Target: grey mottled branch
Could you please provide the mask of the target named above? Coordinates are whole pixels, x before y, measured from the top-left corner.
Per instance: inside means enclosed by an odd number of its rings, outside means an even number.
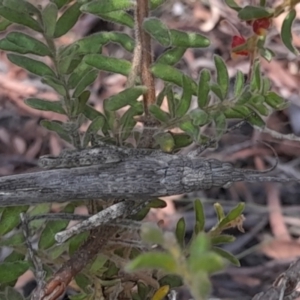
[[[252,170],[235,168],[231,163],[223,162],[213,159],[167,154],[155,150],[122,148],[104,144],[100,147],[87,149],[80,151],[67,151],[58,157],[47,156],[41,157],[39,162],[40,166],[51,170],[0,177],[0,206],[6,206],[32,204],[47,202],[58,202],[93,199],[125,199],[137,201],[145,201],[150,198],[181,194],[214,187],[228,187],[234,182],[240,181],[251,182],[259,182],[268,181],[281,182],[300,181],[297,179],[266,176],[266,171],[262,172]]]

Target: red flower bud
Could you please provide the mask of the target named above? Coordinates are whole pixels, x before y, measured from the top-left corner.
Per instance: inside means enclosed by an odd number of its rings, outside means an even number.
[[[253,31],[258,35],[264,35],[266,34],[266,30],[270,27],[271,23],[271,19],[269,18],[261,18],[263,19],[258,19],[254,20],[253,24],[252,25]]]
[[[231,47],[234,48],[238,46],[242,45],[246,43],[246,39],[244,37],[235,35],[236,36],[233,36],[232,40]],[[234,54],[246,56],[250,53],[246,50],[241,50],[239,51],[234,51]]]

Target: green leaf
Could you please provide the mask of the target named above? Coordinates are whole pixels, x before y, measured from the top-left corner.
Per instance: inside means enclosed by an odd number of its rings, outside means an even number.
[[[35,109],[46,111],[50,111],[61,114],[66,114],[64,109],[63,108],[61,101],[50,101],[42,99],[36,98],[29,98],[25,100],[25,103],[29,106]]]
[[[287,107],[288,106],[288,102],[283,98],[279,96],[279,95],[274,92],[271,91],[266,94],[265,99],[266,103],[271,107],[277,110],[281,110]]]
[[[215,124],[216,134],[218,138],[222,136],[222,134],[226,131],[227,127],[226,118],[223,112],[220,111],[213,114],[213,120]]]
[[[99,53],[103,45],[108,44],[106,43],[112,42],[120,44],[123,48],[130,52],[132,52],[134,48],[134,40],[127,34],[119,32],[99,32],[83,38],[77,41],[76,44],[80,47],[77,51],[78,54],[86,54]]]
[[[92,69],[92,67],[84,62],[81,62],[72,73],[69,78],[68,81],[67,85],[70,89],[74,89],[78,84],[82,78],[84,76],[89,73]]]
[[[211,241],[212,245],[225,244],[227,244],[235,241],[235,237],[231,235],[217,235],[219,236],[215,236],[211,237]]]
[[[46,84],[53,88],[57,93],[64,97],[66,97],[67,93],[66,89],[63,83],[58,79],[52,76],[44,76],[41,81]]]
[[[104,20],[126,26],[130,28],[134,28],[134,20],[132,16],[126,12],[124,11],[113,11],[111,12],[103,14],[101,13],[95,14],[99,17]]]
[[[4,239],[4,238],[0,240],[0,247],[8,246],[9,247],[15,246],[19,246],[23,244],[24,244],[25,240],[24,238],[24,234],[21,232],[19,232],[11,236]]]
[[[296,18],[296,10],[294,9],[292,9],[287,15],[284,20],[281,29],[281,38],[283,42],[283,43],[287,48],[289,50],[296,55],[299,55],[299,51],[293,46],[292,41],[292,27],[293,23]]]
[[[260,95],[254,95],[251,99],[249,103],[247,106],[253,109],[254,109],[259,112],[259,114],[266,116],[267,116],[271,113],[270,112],[267,106],[263,103],[265,99],[265,97]]]
[[[158,252],[152,252],[148,253],[144,253],[140,255],[129,263],[124,269],[130,272],[135,271],[142,269],[160,269],[166,272],[170,273],[174,273],[177,271],[177,267],[176,262],[172,256],[170,254]]]
[[[97,118],[99,116],[103,116],[104,119],[104,117],[102,114],[95,110],[94,111],[98,113],[92,119],[91,116],[89,115],[89,107],[91,106],[86,105],[87,102],[90,96],[90,92],[88,91],[84,91],[79,97],[74,99],[74,105],[72,113],[73,113],[73,116],[77,116],[82,113],[83,114],[90,120],[92,120],[95,118]],[[87,110],[87,113],[86,112]]]
[[[205,111],[198,108],[197,108],[190,111],[189,116],[190,116],[192,120],[194,125],[198,126],[202,126],[208,123],[209,121],[209,116]]]
[[[210,73],[207,69],[203,69],[200,73],[199,78],[197,95],[198,101],[198,106],[201,108],[205,108],[209,103],[210,82]]]
[[[6,37],[0,41],[0,48],[6,51],[10,51],[17,52],[21,54],[26,54],[28,53],[37,55],[42,56],[51,56],[51,53],[47,46],[43,43],[35,39],[30,36],[20,32],[10,32]]]
[[[78,84],[73,94],[73,97],[77,97],[90,85],[95,81],[98,75],[98,71],[96,70],[91,70],[89,73],[85,74],[81,80]]]
[[[147,243],[152,245],[154,244],[163,245],[164,243],[164,238],[162,230],[156,225],[154,224],[146,223],[141,226],[140,233],[142,240]]]
[[[210,274],[212,274],[223,269],[224,269],[224,262],[222,258],[216,253],[212,252],[209,252],[204,254],[197,256],[199,257],[191,256],[188,259],[189,270],[190,269],[192,273],[196,273],[200,271]]]
[[[167,0],[150,0],[150,10],[153,10],[157,8],[165,2]]]
[[[163,152],[169,153],[172,152],[175,146],[175,142],[173,136],[170,132],[164,132],[162,133],[156,134],[154,137],[155,141],[155,145],[158,144]]]
[[[163,89],[163,91],[162,89],[156,98],[156,105],[160,107],[161,106],[164,99],[168,90],[172,89],[171,85],[167,84],[166,84]]]
[[[58,8],[59,9],[63,7],[65,5],[71,1],[72,0],[50,0],[54,3],[55,3]]]
[[[165,208],[167,205],[165,201],[158,198],[153,200],[148,204],[149,209],[150,208]]]
[[[45,76],[47,75],[55,77],[55,74],[52,69],[45,64],[41,62],[24,56],[13,54],[8,54],[7,56],[10,61],[16,65],[25,69],[30,72],[39,76]]]
[[[210,85],[210,89],[219,99],[220,100],[222,101],[223,100],[223,96],[222,91],[219,85],[215,83],[213,83]]]
[[[220,256],[224,258],[230,262],[231,263],[237,266],[240,266],[240,264],[239,260],[230,253],[227,251],[218,247],[212,247],[212,250],[215,252]]]
[[[182,279],[181,277],[177,275],[170,274],[165,276],[160,279],[159,278],[159,282],[160,286],[169,285],[171,289],[172,288],[179,287],[183,285]]]
[[[256,60],[253,67],[252,77],[251,79],[250,86],[252,91],[260,91],[262,83],[262,81],[260,69],[260,64],[259,60]]]
[[[268,62],[270,62],[276,55],[271,49],[267,48],[260,48],[259,50],[259,54]]]
[[[3,285],[3,283],[8,283],[17,279],[24,273],[29,269],[29,263],[26,261],[17,261],[13,262],[6,262],[0,263],[0,281]],[[8,271],[9,269],[9,273]]]
[[[177,47],[169,49],[166,51],[160,56],[158,58],[155,63],[159,63],[169,65],[174,65],[181,59],[184,54],[186,50],[186,48],[180,47]]]
[[[25,212],[27,211],[29,206],[13,206],[9,207],[5,207],[5,208],[2,213],[0,223],[0,236],[5,234],[9,232],[15,228],[20,222],[20,213]]]
[[[155,104],[151,105],[150,104],[149,111],[157,120],[159,120],[162,124],[166,123],[170,120],[170,116],[167,112],[163,111],[160,107]]]
[[[75,25],[81,14],[80,8],[81,4],[77,2],[74,3],[74,4],[68,7],[68,8],[58,20],[57,20],[55,28],[54,35],[52,35],[56,38],[60,37],[70,31],[71,28]]]
[[[251,110],[247,107],[243,105],[236,105],[235,107],[231,108],[226,108],[223,112],[226,118],[232,118],[230,119],[237,118],[247,118],[250,116],[251,112]]]
[[[64,220],[56,220],[54,221],[48,221],[46,226],[42,232],[39,241],[38,245],[39,249],[43,249],[44,250],[49,248],[55,244],[56,242],[54,237],[56,233],[63,230],[68,226],[69,222],[70,221]],[[73,213],[76,204],[74,203],[69,203],[63,210],[63,212],[68,213]]]
[[[264,127],[265,125],[265,123],[261,117],[253,110],[252,110],[250,115],[247,119],[251,124],[259,127]]]
[[[58,13],[58,8],[56,4],[52,2],[50,2],[42,11],[42,18],[44,26],[44,32],[47,37],[53,37],[54,35],[56,25],[56,21]]]
[[[169,33],[172,47],[196,48],[200,48],[207,47],[210,45],[210,40],[207,38],[199,34],[195,33],[188,32],[176,30],[173,29],[169,31]]]
[[[0,15],[4,18],[13,23],[16,23],[30,28],[38,32],[42,32],[42,29],[39,23],[33,18],[28,14],[14,10],[5,6],[0,6]],[[24,1],[20,1],[20,3],[22,2]]]
[[[88,278],[88,277],[81,273],[77,274],[74,278],[76,283],[80,288],[81,289],[86,292],[87,292],[87,288],[90,284],[91,286],[91,279]]]
[[[81,233],[76,235],[72,237],[69,241],[69,255],[72,256],[78,249],[87,239],[89,235],[89,232],[83,232]]]
[[[85,12],[97,15],[100,14],[104,14],[115,11],[126,10],[132,8],[133,8],[134,4],[131,0],[116,0],[104,1],[100,2],[96,0],[97,1],[92,1],[83,5],[82,4],[81,10]]]
[[[144,86],[136,86],[127,89],[107,99],[107,104],[106,108],[111,111],[115,111],[127,105],[134,105],[136,102],[138,97],[147,92],[147,88]]]
[[[225,3],[232,9],[238,12],[242,9],[234,0],[225,0]]]
[[[216,65],[217,79],[217,83],[221,90],[222,96],[221,100],[224,100],[226,97],[228,93],[229,87],[229,77],[226,65],[223,59],[219,56],[215,55],[214,57],[215,67]]]
[[[235,97],[239,97],[241,94],[242,93],[245,82],[244,74],[239,70],[238,70],[235,78],[234,89],[234,95]]]
[[[51,131],[53,131],[57,133],[61,138],[70,143],[71,141],[71,140],[68,133],[63,127],[62,123],[57,121],[52,121],[42,120],[40,124],[45,128]]]
[[[29,217],[35,216],[37,215],[49,213],[51,209],[51,204],[49,203],[44,203],[36,205],[30,209],[27,213]],[[31,229],[38,229],[45,223],[45,219],[41,219],[43,220],[35,220],[30,222],[29,227]]]
[[[10,21],[5,19],[6,18],[0,17],[0,32],[5,30],[13,23],[11,22]]]
[[[22,0],[1,0],[1,4],[2,2],[4,6],[18,12],[20,12],[24,14],[31,15],[40,16],[40,10],[28,1]]]
[[[176,107],[177,107],[179,103],[179,99],[178,98],[174,96],[173,90],[171,85],[168,85],[169,88],[167,88],[166,93],[167,100],[168,104],[168,109],[170,114],[172,118],[174,118],[176,113]]]
[[[111,57],[104,56],[100,54],[89,54],[85,56],[83,61],[87,64],[100,70],[107,71],[107,72],[118,73],[126,76],[129,75],[131,68],[131,64],[128,60],[119,59]]]
[[[192,82],[191,82],[190,78],[185,75],[182,78],[182,82],[183,92],[179,103],[176,109],[175,116],[180,118],[181,117],[185,115],[188,111],[190,107],[192,98],[193,92]]]
[[[219,203],[215,203],[214,206],[215,211],[217,215],[218,222],[219,222],[225,218],[225,214],[223,208]]]
[[[273,11],[269,9],[263,7],[253,6],[245,6],[239,11],[238,16],[240,19],[245,21],[259,19],[264,18],[268,18],[273,16]]]
[[[195,230],[195,234],[197,234],[202,231],[204,231],[205,227],[205,215],[203,206],[202,202],[198,199],[194,201],[195,220],[198,223],[197,230]]]
[[[93,120],[86,131],[84,137],[83,142],[83,146],[85,149],[90,141],[91,134],[95,134],[104,126],[105,122],[105,118],[102,116],[98,116],[97,118],[93,119]]]
[[[4,260],[4,262],[10,262],[21,261],[25,259],[25,255],[17,252],[18,251],[14,251],[10,253]],[[23,237],[24,239],[24,236]]]
[[[176,68],[173,67],[168,65],[156,63],[151,67],[151,70],[154,76],[163,80],[169,82],[173,83],[181,87],[183,87],[183,77],[185,77],[184,81],[186,82],[188,81],[191,86],[193,93],[193,95],[196,95],[197,91],[197,84],[189,77],[188,77]]]
[[[179,128],[189,134],[194,138],[197,138],[199,134],[199,127],[197,127],[193,124],[191,120],[187,120],[179,123]]]
[[[239,216],[240,217],[245,208],[245,203],[239,203],[236,207],[231,210],[225,217],[225,218],[222,219],[218,225],[219,228],[221,228],[225,226],[232,221],[236,220]]]
[[[137,286],[138,290],[138,293],[139,299],[147,299],[147,294],[149,293],[150,289],[151,288],[147,286],[143,283],[142,282],[138,282]]]
[[[184,218],[182,216],[177,223],[175,232],[178,244],[180,245],[183,250],[185,243],[185,236],[186,226]]]
[[[91,268],[90,266],[89,271],[93,274],[97,274],[98,271],[103,268],[105,264],[108,260],[108,258],[102,254],[100,254],[102,253],[98,254],[96,258],[92,263]]]
[[[158,41],[161,45],[165,47],[169,47],[171,42],[170,37],[170,32],[167,26],[157,18],[149,18],[145,20],[143,24],[143,28],[149,33],[154,40]]]

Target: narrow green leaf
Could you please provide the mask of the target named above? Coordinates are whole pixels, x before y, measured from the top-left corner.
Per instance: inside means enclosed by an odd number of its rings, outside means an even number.
[[[175,232],[178,244],[180,245],[183,250],[185,243],[185,236],[186,226],[184,218],[182,216],[177,223]]]
[[[194,125],[198,126],[202,126],[208,123],[209,121],[209,116],[205,111],[198,108],[196,108],[189,112],[189,116],[190,116],[192,120]]]
[[[45,64],[41,62],[24,56],[13,54],[8,54],[7,56],[10,61],[15,64],[21,67],[34,74],[41,76],[45,76],[47,75],[55,77],[55,74],[52,69]]]
[[[195,219],[198,224],[197,231],[195,229],[195,234],[197,234],[202,231],[204,231],[205,227],[205,215],[203,205],[201,201],[201,200],[198,199],[194,201],[194,207],[195,215]]]
[[[268,108],[263,102],[265,101],[265,97],[260,95],[254,95],[251,99],[247,105],[249,107],[256,110],[260,114],[264,116],[268,116],[270,113],[269,109]]]
[[[269,9],[263,7],[253,6],[245,6],[239,11],[238,16],[240,19],[245,21],[250,20],[273,17],[272,16],[273,14],[273,11]]]
[[[229,7],[238,12],[242,9],[234,0],[225,0],[225,2]]]
[[[184,54],[186,50],[186,48],[182,47],[177,47],[169,49],[166,51],[160,56],[158,58],[155,63],[159,63],[169,65],[175,65],[181,59]]]
[[[180,118],[186,114],[190,107],[191,102],[193,93],[193,90],[190,78],[184,75],[182,78],[182,82],[183,92],[179,103],[176,109],[176,111],[175,115]]]
[[[0,32],[5,30],[13,23],[8,20],[2,17],[0,17]]]
[[[143,28],[149,33],[154,40],[158,41],[161,45],[166,47],[170,46],[171,41],[170,38],[170,32],[167,26],[157,18],[149,18],[145,20],[143,24]]]
[[[0,263],[0,282],[3,283],[7,283],[15,280],[29,269],[29,263],[26,261],[18,261],[14,262],[6,262]],[[8,271],[9,269],[9,273]]]
[[[267,48],[260,48],[259,50],[259,54],[268,62],[270,62],[275,56],[276,55],[271,49]]]
[[[239,97],[241,94],[242,93],[245,81],[244,74],[239,70],[238,70],[235,78],[234,89],[234,95],[235,97]]]
[[[266,94],[265,99],[266,103],[271,107],[277,110],[281,110],[287,107],[288,106],[288,102],[283,98],[279,96],[279,95],[274,92],[271,91]]]
[[[264,127],[265,125],[265,123],[261,117],[253,110],[252,110],[250,115],[247,120],[253,125],[260,127]]]
[[[24,12],[20,12],[12,9],[5,6],[0,6],[0,15],[4,18],[13,23],[16,23],[30,28],[38,32],[42,32],[42,29],[40,24],[33,18],[28,15],[30,14],[25,14]]]
[[[172,274],[170,274],[161,278],[159,281],[160,286],[168,285],[171,287],[169,288],[181,287],[183,285],[182,278],[180,276]]]
[[[127,105],[132,105],[136,103],[138,97],[147,92],[147,88],[144,86],[134,86],[136,87],[129,88],[107,99],[107,104],[106,108],[111,111],[115,111]]]
[[[189,146],[193,141],[193,140],[190,135],[183,133],[173,133],[173,137],[175,145],[174,150],[176,150]]]
[[[176,107],[178,106],[180,99],[179,99],[174,95],[173,90],[171,85],[167,85],[170,87],[166,90],[166,95],[167,99],[169,112],[172,118],[174,118],[176,113]]]
[[[113,0],[100,2],[96,0],[97,1],[92,1],[83,5],[82,4],[81,10],[85,12],[97,15],[100,14],[104,14],[115,11],[126,10],[132,8],[133,8],[134,3],[130,0]]]
[[[50,212],[51,208],[51,204],[49,203],[44,203],[36,205],[30,209],[27,213],[29,217],[36,216],[41,214],[45,214]],[[45,219],[41,219],[43,220],[35,220],[30,222],[29,227],[31,229],[37,229],[41,228],[42,224],[46,223],[45,222]]]
[[[169,84],[166,84],[163,89],[158,95],[156,98],[156,105],[160,107],[161,106],[164,99],[166,95],[167,90],[171,88]]]
[[[71,140],[67,131],[63,128],[62,123],[61,123],[57,121],[52,121],[42,120],[40,124],[45,128],[51,131],[53,131],[57,133],[61,138],[70,143],[71,141]]]
[[[83,114],[90,120],[93,120],[93,118],[91,119],[89,115],[88,117],[85,113],[85,110],[89,111],[87,110],[88,105],[86,105],[86,104],[90,96],[90,91],[84,91],[79,97],[74,99],[74,106],[73,115],[76,116],[77,116],[82,113]],[[98,114],[96,114],[95,118],[96,118],[101,115],[101,116],[105,117],[100,113]]]
[[[245,208],[245,203],[239,203],[236,207],[231,210],[220,222],[218,226],[221,228],[223,227],[232,221],[236,220],[239,216],[240,217]]]
[[[105,118],[103,116],[99,116],[93,120],[86,131],[84,137],[83,142],[83,146],[85,149],[90,141],[91,134],[95,134],[104,126],[105,122]]]
[[[91,284],[91,280],[85,275],[81,273],[77,274],[74,278],[76,283],[80,288],[81,289],[86,292],[87,292],[87,287]]]
[[[0,236],[5,234],[9,232],[15,228],[20,222],[20,213],[25,212],[27,211],[29,206],[14,206],[10,207],[5,207],[5,208],[2,213],[0,223]]]
[[[84,62],[82,61],[75,69],[70,76],[68,80],[67,86],[71,89],[74,89],[78,84],[82,78],[84,76],[89,73],[92,69],[92,67]]]
[[[160,269],[166,272],[171,273],[175,273],[177,269],[177,267],[176,262],[172,256],[166,253],[156,252],[152,252],[148,253],[144,253],[140,255],[129,263],[126,267],[125,269],[130,272],[142,269]]]
[[[166,0],[150,0],[150,10],[154,10],[164,3]]]
[[[189,250],[191,260],[192,259],[196,259],[200,257],[210,250],[211,244],[210,240],[207,234],[203,232],[201,232],[195,237],[191,244]]]
[[[201,108],[205,108],[209,103],[210,82],[210,73],[207,69],[203,69],[200,73],[199,77],[198,88],[197,96],[198,100],[198,106]]]
[[[231,235],[220,235],[216,236],[213,236],[211,239],[212,246],[213,245],[226,244],[231,243],[235,241],[235,237]]]
[[[185,83],[187,80],[190,84],[193,92],[193,95],[196,95],[197,91],[197,84],[190,78],[183,74],[183,73],[176,68],[173,67],[168,65],[156,63],[151,67],[151,70],[155,77],[159,78],[165,81],[173,83],[181,87],[183,87],[183,77],[185,76]]]
[[[29,106],[35,109],[46,111],[51,111],[56,113],[63,114],[65,115],[66,113],[62,105],[61,101],[52,101],[36,98],[29,98],[25,100],[25,103]]]
[[[199,34],[195,33],[188,32],[171,29],[169,32],[171,44],[174,47],[195,48],[199,48],[208,47],[210,44],[210,40],[207,38]]]
[[[56,4],[52,2],[50,2],[42,11],[42,18],[44,26],[44,32],[47,37],[53,37],[54,35],[56,25],[56,21],[58,13],[58,8]]]
[[[217,215],[217,218],[219,222],[225,218],[225,214],[223,208],[219,203],[215,203],[214,206],[215,211]]]
[[[89,73],[85,74],[81,80],[78,84],[73,94],[73,97],[77,97],[90,85],[95,81],[98,75],[98,71],[96,70],[91,70]]]
[[[226,97],[228,93],[229,87],[229,77],[226,65],[223,59],[219,56],[215,55],[214,57],[215,67],[216,65],[217,78],[217,82],[220,88],[222,93],[222,97],[221,100],[224,100]]]
[[[80,9],[81,5],[79,2],[75,2],[74,4],[69,7],[68,8],[58,20],[56,23],[54,35],[52,35],[56,38],[60,37],[68,32],[76,23],[81,13]]]
[[[157,199],[151,200],[151,201],[148,205],[148,207],[153,208],[164,208],[168,205],[167,204],[165,201],[158,198]]]
[[[250,116],[251,112],[251,110],[247,107],[243,105],[236,105],[235,107],[231,108],[226,108],[223,112],[226,118],[234,119],[235,118],[247,118]]]
[[[237,266],[240,266],[240,264],[239,260],[230,253],[227,251],[218,247],[214,247],[211,249],[215,252],[220,256],[224,258],[230,262],[231,263]]]
[[[44,76],[41,81],[46,84],[53,88],[58,94],[65,97],[67,94],[67,93],[66,89],[62,81],[52,76]]]
[[[227,128],[226,118],[223,112],[220,111],[214,114],[213,115],[213,120],[215,124],[215,126],[217,138],[221,137],[226,130]]]
[[[103,13],[95,14],[99,17],[104,20],[126,26],[130,28],[134,28],[134,20],[132,16],[126,12],[124,11],[113,11],[108,13],[102,14]]]
[[[38,245],[39,249],[47,249],[54,245],[56,242],[54,237],[56,233],[65,229],[68,225],[69,221],[61,220],[57,220],[53,221],[49,221],[41,234]],[[69,203],[63,210],[63,212],[68,213],[73,213],[73,212],[75,208],[75,204],[73,203]]]
[[[159,120],[162,124],[166,123],[170,120],[170,116],[167,112],[163,111],[160,107],[155,104],[151,105],[150,104],[149,111],[157,120]]]
[[[1,40],[0,43],[0,48],[4,50],[9,51],[17,52],[22,54],[26,54],[28,53],[37,55],[42,56],[51,56],[51,53],[47,46],[43,43],[28,35],[20,32],[9,32],[11,33],[7,34],[6,38]]]
[[[260,69],[260,64],[259,60],[256,60],[253,67],[252,77],[251,79],[250,86],[252,91],[260,91],[261,89],[262,81]]]
[[[199,127],[194,126],[191,120],[187,120],[179,123],[179,128],[184,131],[190,135],[194,138],[197,138],[199,134]]]
[[[299,51],[293,46],[292,41],[292,27],[293,23],[296,18],[296,10],[294,9],[292,9],[287,15],[284,20],[281,29],[281,38],[283,42],[283,43],[287,48],[289,50],[296,55],[299,55]]]
[[[252,93],[250,91],[250,86],[248,85],[246,85],[243,90],[241,94],[236,102],[236,104],[240,105],[248,103],[252,96]]]
[[[84,232],[79,234],[78,234],[74,236],[68,241],[69,243],[69,255],[72,256],[78,249],[87,239],[89,235],[89,232]]]
[[[208,274],[212,274],[223,269],[224,269],[224,260],[216,253],[212,252],[208,252],[198,256],[199,257],[191,256],[188,259],[188,264],[189,268],[193,274],[198,272],[200,271],[204,272]]]
[[[100,70],[101,70],[114,73],[118,73],[126,76],[129,75],[131,68],[131,64],[128,60],[118,59],[111,57],[104,56],[100,54],[89,54],[84,57],[83,61],[87,64]]]
[[[23,261],[25,259],[25,255],[17,252],[18,251],[15,251],[11,252],[6,258],[5,256],[4,262],[8,262]]]

